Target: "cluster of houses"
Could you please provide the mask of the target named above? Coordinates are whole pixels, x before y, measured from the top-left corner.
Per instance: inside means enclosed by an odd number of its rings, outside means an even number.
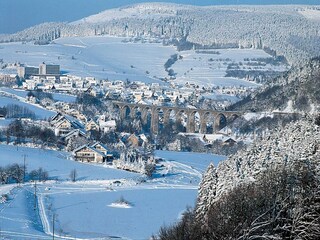
[[[163,104],[167,105],[179,103],[188,103],[192,99],[195,101],[199,101],[204,94],[209,94],[215,92],[222,94],[226,94],[240,96],[245,96],[252,90],[245,87],[226,87],[217,89],[206,87],[199,88],[199,86],[192,82],[187,82],[182,87],[181,85],[177,86],[172,82],[169,87],[160,85],[159,83],[154,83],[148,84],[138,81],[131,82],[118,80],[114,81],[103,80],[98,80],[93,77],[82,77],[70,75],[60,75],[60,65],[49,65],[44,63],[39,65],[39,68],[22,66],[17,67],[18,76],[24,78],[22,88],[28,90],[35,90],[39,89],[49,91],[55,91],[73,94],[77,94],[83,92],[89,93],[93,96],[106,97],[104,98],[120,101],[124,101],[132,103],[163,105]],[[228,103],[224,102],[223,105]]]
[[[240,86],[225,86],[223,87],[217,86],[213,88],[216,91],[221,94],[236,96],[241,97],[245,97],[247,96],[255,90],[255,88],[247,86],[248,87]]]
[[[98,121],[90,120],[85,123],[83,123],[77,119],[65,114],[59,112],[50,119],[50,126],[54,129],[55,133],[67,147],[68,150],[73,152],[76,161],[95,163],[104,163],[112,160],[113,156],[105,145],[90,138],[91,132],[96,131],[107,133],[116,129],[116,120],[105,121],[105,116],[99,116]],[[123,150],[127,148],[133,148],[146,147],[149,142],[147,137],[143,134],[137,135],[136,134],[122,133],[117,142],[113,147],[114,149]]]
[[[0,81],[4,84],[12,84],[16,82],[16,75],[14,74],[0,74]]]
[[[39,90],[61,92],[74,94],[87,93],[95,97],[102,97],[113,100],[130,102],[130,103],[153,104],[167,104],[179,102],[186,102],[192,96],[194,91],[186,87],[182,88],[164,87],[157,83],[148,84],[137,81],[130,83],[121,80],[113,81],[103,80],[105,81],[98,80],[92,77],[83,78],[74,76],[32,76],[23,82],[22,88],[26,90]]]
[[[111,162],[114,158],[113,154],[111,153],[105,145],[100,142],[95,142],[92,144],[85,144],[80,146],[73,150],[73,155],[76,161],[84,162],[89,163],[104,163]],[[149,142],[144,134],[139,135],[133,134],[126,134],[113,147],[119,151],[123,151],[128,148],[134,149],[145,146]]]
[[[77,110],[69,107],[71,106],[66,103],[59,102],[62,106],[62,108],[55,108],[55,110],[59,109],[58,113],[51,118],[51,123],[54,128],[55,134],[57,136],[63,136],[69,134],[73,131],[78,129],[82,129],[86,131],[99,131],[105,133],[115,130],[117,125],[115,120],[107,120],[106,116],[104,115],[97,116],[96,120],[92,119],[88,119],[84,114]]]

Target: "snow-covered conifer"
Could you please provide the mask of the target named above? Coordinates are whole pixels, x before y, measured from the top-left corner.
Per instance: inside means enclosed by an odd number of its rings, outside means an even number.
[[[216,194],[217,174],[216,169],[213,163],[211,163],[204,174],[201,182],[199,188],[198,197],[197,201],[196,216],[197,220],[201,222],[205,222],[206,217],[206,213],[208,213],[208,211]]]

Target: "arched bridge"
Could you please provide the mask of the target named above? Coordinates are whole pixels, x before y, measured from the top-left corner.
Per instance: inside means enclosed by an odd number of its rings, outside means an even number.
[[[165,125],[169,123],[170,119],[174,119],[176,121],[185,121],[185,131],[189,133],[193,133],[198,132],[203,134],[207,133],[207,126],[211,124],[213,133],[218,131],[236,118],[244,114],[244,112],[232,111],[218,111],[214,110],[194,109],[176,107],[164,106],[149,105],[137,104],[133,104],[122,102],[113,102],[114,106],[119,109],[120,113],[120,118],[123,120],[128,118],[133,119],[140,117],[143,124],[147,124],[148,120],[150,123],[150,132],[155,134],[159,132],[159,128],[160,124]]]

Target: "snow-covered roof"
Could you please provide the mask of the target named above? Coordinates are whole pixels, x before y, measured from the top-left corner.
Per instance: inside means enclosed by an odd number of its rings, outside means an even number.
[[[114,120],[110,120],[105,122],[100,122],[100,125],[103,127],[116,127],[116,121]]]
[[[106,150],[107,152],[108,150],[107,146],[103,144],[100,142],[95,142],[95,143],[90,146],[90,147],[94,148],[99,145],[100,146]]]
[[[144,142],[148,142],[148,139],[145,134],[140,134],[139,136]]]
[[[82,129],[75,129],[71,131],[64,136],[65,139],[67,139],[72,136],[76,134],[82,135],[82,136],[86,137],[86,132]]]

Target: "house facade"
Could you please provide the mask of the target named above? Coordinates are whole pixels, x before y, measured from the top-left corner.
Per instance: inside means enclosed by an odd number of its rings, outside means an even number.
[[[96,149],[86,145],[83,146],[78,148],[74,150],[74,156],[76,161],[92,163],[101,163],[105,162],[105,154],[97,150]]]
[[[62,120],[55,124],[55,135],[58,136],[63,136],[67,134],[71,131],[75,129],[74,128],[72,124],[68,119],[64,118]]]
[[[112,160],[113,156],[112,154],[108,153],[108,151],[107,147],[102,144],[98,142],[91,145],[84,145],[74,150],[73,153],[74,157],[76,161],[91,163],[103,163]]]

